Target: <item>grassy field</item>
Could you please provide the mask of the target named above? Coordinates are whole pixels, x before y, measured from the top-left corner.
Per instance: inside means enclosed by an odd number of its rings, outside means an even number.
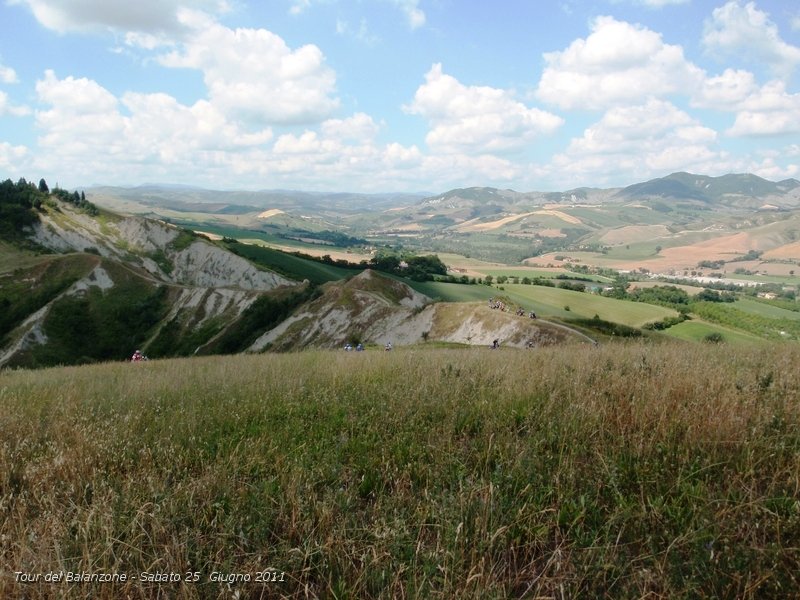
[[[347,269],[296,256],[261,245],[241,243],[231,243],[226,246],[238,254],[257,264],[282,274],[293,279],[301,281],[307,278],[310,282],[319,284],[331,281],[342,279],[358,274],[359,270]]]
[[[782,318],[793,320],[800,320],[800,312],[790,310],[755,300],[751,298],[739,298],[735,304],[736,308],[745,312],[769,318],[777,319]]]
[[[762,345],[766,343],[763,339],[738,330],[698,320],[691,320],[675,325],[664,331],[664,334],[679,339],[697,342],[702,341],[710,334],[716,333],[721,335],[723,341],[737,344],[758,345]]]
[[[417,282],[396,277],[394,278],[404,282],[417,291],[426,295],[432,298],[448,302],[471,302],[485,300],[497,294],[496,290],[490,286],[474,284],[474,285],[455,284],[442,282]]]
[[[21,250],[5,242],[0,241],[0,273],[4,274],[21,268],[28,268],[43,262],[51,260],[52,256],[46,255],[36,254],[30,251]]]
[[[648,322],[658,321],[666,317],[678,315],[675,310],[643,303],[620,300],[583,292],[540,286],[531,286],[519,284],[504,284],[504,292],[515,300],[519,298],[526,309],[533,308],[538,314],[555,316],[563,318],[576,317],[591,318],[597,314],[601,319],[634,327],[639,327]]]
[[[552,279],[560,276],[606,283],[611,283],[613,279],[601,275],[576,273],[565,269],[540,269],[529,267],[497,267],[493,268],[483,268],[475,269],[475,271],[483,275],[492,275],[495,279],[499,276],[514,277],[545,278]]]
[[[0,373],[0,598],[509,598],[641,598],[645,597],[786,598],[800,590],[800,389],[800,347],[783,345],[755,349],[685,344],[618,344],[536,351],[419,349],[357,353],[331,352],[203,358]],[[54,572],[128,576],[126,582],[16,582],[19,571],[32,578]],[[232,573],[252,581],[226,583]],[[157,573],[179,581],[151,581]],[[266,571],[267,583],[254,581]]]

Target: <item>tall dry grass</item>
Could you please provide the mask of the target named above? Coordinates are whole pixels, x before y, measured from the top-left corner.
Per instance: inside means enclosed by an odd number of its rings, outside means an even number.
[[[714,346],[632,344],[534,351],[417,349],[359,353],[327,352],[205,358],[1,373],[0,385],[0,597],[53,598],[137,598],[320,597],[352,598],[555,597],[786,597],[800,590],[800,405],[800,348],[783,344],[755,350]],[[14,571],[43,574],[51,572],[126,573],[134,580],[123,583],[16,583]],[[283,574],[284,582],[229,584],[209,580],[214,572],[256,575],[268,568]],[[140,573],[180,573],[182,582],[141,582]],[[187,572],[198,573],[198,582],[185,581]]]

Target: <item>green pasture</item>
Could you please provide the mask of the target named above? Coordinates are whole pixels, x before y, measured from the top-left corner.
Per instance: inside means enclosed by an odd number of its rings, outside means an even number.
[[[358,270],[343,268],[299,257],[261,245],[240,243],[235,243],[228,246],[238,254],[259,265],[300,281],[306,279],[317,284],[338,280],[357,274]]]
[[[583,278],[589,278],[594,281],[601,282],[611,281],[611,279],[595,275],[577,273],[563,269],[556,270],[548,269],[540,269],[529,267],[501,267],[499,268],[489,268],[473,269],[477,272],[482,274],[483,276],[490,275],[495,278],[500,276],[513,277],[526,277],[533,278],[537,277],[541,278],[552,279],[562,275],[572,278],[578,279]]]
[[[778,319],[782,318],[794,320],[800,320],[800,312],[789,310],[753,299],[744,297],[739,299],[734,305],[738,309],[751,314],[755,314],[764,317]]]
[[[605,257],[614,260],[642,260],[659,256],[656,250],[657,246],[666,247],[663,240],[655,242],[643,242],[611,247]]]
[[[712,333],[718,333],[722,335],[725,342],[741,344],[765,344],[764,340],[744,332],[699,320],[690,320],[678,324],[666,329],[663,333],[671,337],[683,340],[696,342],[701,341],[708,335]]]
[[[479,284],[471,285],[427,281],[425,282],[418,282],[399,278],[395,278],[407,284],[417,291],[430,297],[447,302],[472,302],[485,300],[499,293],[493,287]]]
[[[796,286],[800,285],[800,276],[780,275],[770,275],[760,274],[756,275],[738,274],[731,272],[725,274],[726,279],[739,280],[747,282],[771,283]],[[800,267],[797,268],[797,273],[800,273]]]
[[[498,294],[505,294],[513,301],[517,301],[527,310],[533,309],[538,314],[563,318],[578,317],[591,318],[596,315],[601,319],[633,327],[640,327],[648,322],[659,321],[666,317],[676,316],[677,312],[671,309],[653,305],[610,298],[584,292],[541,286],[533,286],[518,284],[504,284],[505,291],[497,291]],[[568,306],[569,310],[564,309]]]

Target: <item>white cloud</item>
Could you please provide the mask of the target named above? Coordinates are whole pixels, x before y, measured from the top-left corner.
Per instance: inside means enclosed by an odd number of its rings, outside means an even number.
[[[267,30],[247,28],[231,29],[213,21],[201,13],[185,11],[181,13],[181,21],[194,31],[179,49],[160,57],[161,64],[169,67],[198,69],[202,71],[211,102],[230,118],[257,124],[293,124],[317,122],[329,116],[340,104],[334,96],[336,76],[333,70],[326,66],[324,56],[317,46],[308,44],[292,51],[281,37]]]
[[[270,127],[254,132],[243,128],[207,99],[188,106],[163,93],[144,94],[128,92],[118,98],[93,80],[70,77],[60,79],[50,70],[37,84],[37,95],[42,106],[36,113],[36,124],[40,133],[37,155],[37,171],[65,173],[75,182],[104,180],[133,183],[158,180],[230,187],[232,175],[240,186],[297,186],[297,178],[301,175],[306,189],[343,189],[380,190],[419,186],[420,172],[426,159],[415,146],[406,147],[399,144],[379,145],[374,141],[381,127],[368,115],[359,112],[343,119],[327,119],[316,128],[274,138]],[[25,158],[24,149],[0,146],[0,163]]]
[[[515,100],[512,94],[504,90],[485,86],[465,86],[453,77],[443,73],[441,64],[434,64],[426,76],[426,82],[418,88],[412,103],[403,108],[406,112],[424,117],[432,126],[425,139],[429,146],[441,152],[455,152],[468,151],[493,152],[520,149],[539,135],[552,133],[564,123],[562,118],[536,108],[530,108]]]
[[[592,33],[585,39],[574,40],[565,51],[544,53],[546,65],[536,92],[540,99],[565,109],[601,109],[643,100],[648,97],[682,93],[697,87],[703,79],[703,71],[686,60],[681,47],[664,43],[660,34],[639,25],[634,25],[605,16],[596,18],[592,25]]]
[[[126,179],[152,180],[155,173],[172,173],[171,177],[201,177],[219,172],[238,155],[259,148],[271,140],[273,134],[269,129],[253,132],[243,131],[210,103],[202,99],[191,106],[185,106],[167,94],[126,93],[120,101],[107,90],[92,80],[69,77],[59,80],[51,70],[36,85],[39,101],[46,107],[36,112],[36,124],[40,131],[39,145],[43,166],[93,181],[100,175]]]
[[[22,4],[28,6],[38,21],[45,27],[60,32],[105,30],[109,29],[126,32],[138,32],[154,34],[177,31],[182,28],[176,16],[179,7],[186,7],[224,13],[228,8],[227,0],[112,0],[10,0],[12,4]]]
[[[766,157],[760,163],[752,162],[746,170],[759,176],[769,180],[776,181],[800,176],[800,165],[796,164],[790,164],[783,166],[776,163],[774,157]]]
[[[785,83],[780,80],[774,80],[762,86],[758,86],[752,73],[741,70],[726,69],[722,75],[706,79],[701,89],[692,100],[693,106],[736,113],[734,125],[725,132],[732,136],[758,136],[800,133],[800,95],[787,92]]]
[[[800,133],[800,94],[791,94],[786,91],[783,81],[772,81],[750,95],[739,104],[736,118],[734,124],[726,133],[733,136],[750,136],[795,134]]]
[[[29,150],[23,146],[15,146],[5,142],[0,142],[0,170],[7,174],[20,174],[24,171],[30,156]]]
[[[364,113],[357,113],[351,117],[344,119],[331,119],[322,123],[320,128],[323,135],[327,137],[342,139],[361,140],[366,141],[373,140],[379,131],[379,127],[370,116]]]
[[[32,112],[28,107],[15,105],[10,102],[8,96],[4,91],[0,91],[0,116],[8,115],[13,116],[24,116],[28,115]]]
[[[289,13],[296,16],[301,14],[307,10],[311,5],[311,0],[292,0],[290,9]]]
[[[737,0],[732,0],[713,11],[712,18],[705,23],[703,45],[712,53],[724,56],[737,56],[747,60],[756,60],[767,64],[777,75],[788,76],[800,62],[800,48],[786,43],[781,37],[777,27],[769,18],[768,14],[757,9],[754,2],[749,2],[743,5]]]
[[[9,84],[17,83],[18,81],[17,75],[14,69],[6,66],[0,63],[0,83]]]
[[[703,82],[701,87],[692,99],[692,104],[695,106],[720,110],[734,110],[749,96],[757,91],[758,87],[753,74],[747,71],[742,70],[726,69],[723,74],[715,77],[706,78]]]
[[[702,171],[704,166],[718,159],[718,154],[710,148],[716,141],[718,133],[706,127],[670,103],[662,100],[651,99],[642,105],[612,108],[596,123],[585,130],[582,137],[573,139],[565,152],[553,158],[551,169],[563,176],[571,176],[574,181],[604,181],[620,178],[644,178],[655,174],[679,170]]]
[[[118,101],[112,94],[95,82],[84,78],[77,79],[70,77],[59,81],[53,71],[47,70],[44,79],[37,82],[36,89],[39,100],[42,104],[50,105],[49,109],[36,111],[36,124],[43,133],[39,140],[39,146],[55,150],[66,155],[70,153],[83,154],[87,152],[106,153],[118,143],[123,127],[123,118],[119,113]]]
[[[416,29],[425,25],[426,21],[426,15],[419,7],[419,0],[391,0],[394,4],[398,6],[406,16],[409,25],[412,29]]]

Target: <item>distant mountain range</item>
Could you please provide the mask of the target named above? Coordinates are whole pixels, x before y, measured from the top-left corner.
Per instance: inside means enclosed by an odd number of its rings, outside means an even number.
[[[772,182],[752,174],[731,174],[715,177],[696,175],[684,172],[679,172],[663,177],[625,187],[616,194],[614,198],[643,199],[657,197],[665,199],[686,200],[694,200],[710,204],[719,203],[731,205],[748,204],[757,205],[759,200],[770,200],[786,206],[797,206],[800,201],[800,181],[794,179]]]
[[[535,207],[548,203],[586,203],[599,204],[611,202],[654,200],[701,203],[707,205],[720,204],[732,207],[757,209],[767,203],[780,208],[800,207],[800,181],[794,179],[772,182],[752,174],[729,174],[717,177],[678,172],[667,176],[618,188],[581,187],[561,192],[518,191],[488,187],[456,188],[440,194],[418,193],[381,193],[365,194],[341,192],[313,192],[290,190],[224,191],[163,184],[148,184],[131,188],[107,186],[97,186],[87,189],[93,201],[114,208],[126,208],[141,215],[147,213],[147,209],[167,209],[179,212],[200,212],[209,214],[238,215],[273,209],[322,217],[331,216],[347,217],[365,213],[412,207],[417,204],[430,208],[442,207],[446,210],[458,207],[497,206],[496,212],[511,208]]]

